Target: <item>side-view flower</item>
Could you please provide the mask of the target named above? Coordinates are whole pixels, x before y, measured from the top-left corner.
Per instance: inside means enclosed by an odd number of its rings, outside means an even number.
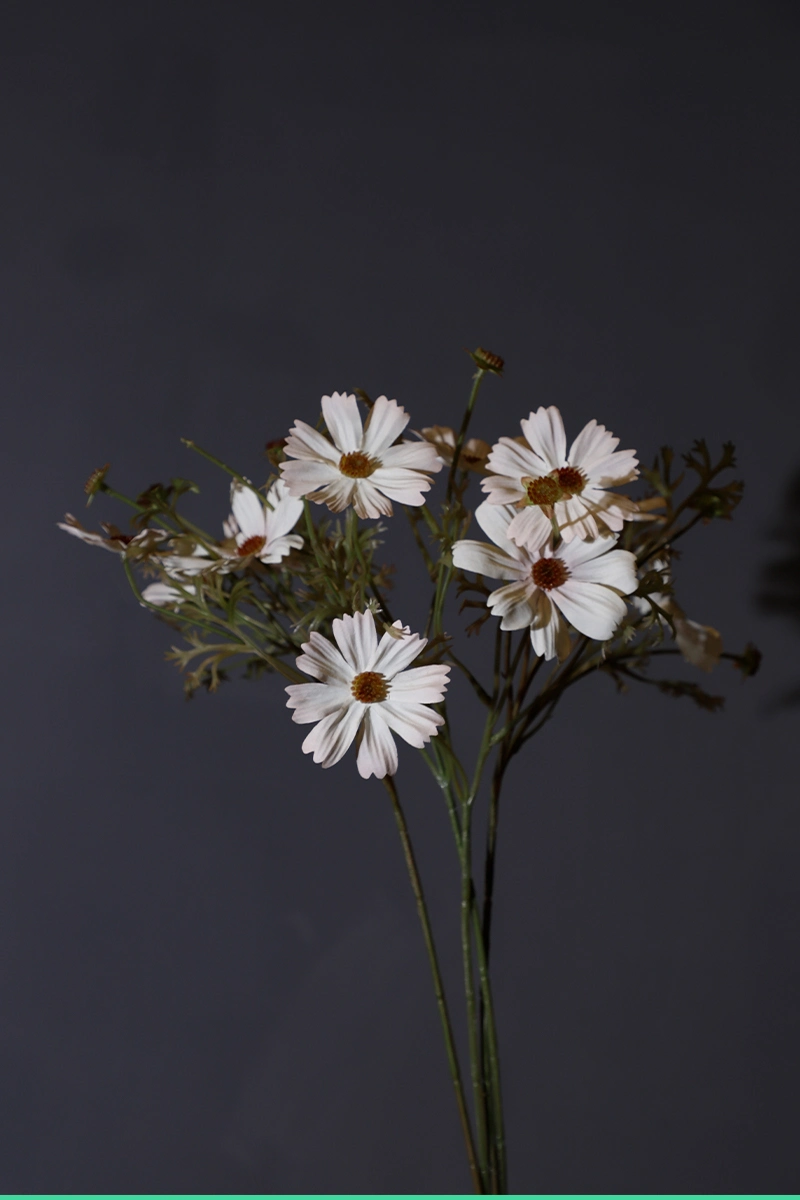
[[[287,686],[287,706],[294,710],[292,720],[298,723],[319,722],[302,743],[302,752],[313,753],[314,761],[327,768],[340,761],[361,728],[362,736],[357,758],[358,773],[365,779],[373,775],[380,779],[397,772],[397,749],[391,732],[399,734],[409,745],[420,748],[433,737],[445,719],[426,705],[441,702],[447,689],[450,666],[438,664],[407,669],[428,642],[398,622],[378,641],[374,618],[370,610],[332,621],[332,630],[336,645],[314,631],[297,660],[297,667],[320,682]]]
[[[226,537],[235,541],[235,548],[229,557],[242,559],[252,555],[265,564],[278,563],[294,548],[301,549],[304,543],[303,536],[290,533],[303,513],[303,501],[292,496],[283,480],[277,479],[269,489],[265,503],[254,489],[244,486],[235,478],[231,484],[231,499],[232,515],[222,524]]]
[[[514,504],[519,510],[509,527],[508,535],[513,542],[535,549],[548,537],[554,517],[564,541],[592,538],[610,531],[618,532],[636,512],[636,505],[630,498],[606,490],[631,481],[639,474],[634,451],[616,451],[619,440],[593,419],[586,425],[566,453],[566,436],[561,414],[555,406],[541,407],[520,422],[525,441],[501,436],[486,461],[490,475],[480,484],[492,504]]]
[[[402,407],[385,396],[378,397],[363,425],[355,395],[334,393],[322,398],[322,412],[332,441],[304,422],[297,419],[286,442],[285,453],[292,461],[282,461],[280,468],[290,494],[295,497],[306,496],[317,504],[325,503],[332,512],[339,512],[352,505],[359,517],[368,518],[393,515],[392,501],[411,506],[422,506],[432,482],[428,473],[440,472],[442,464],[434,446],[424,441],[406,441],[394,445],[411,419]]]
[[[609,639],[627,612],[622,596],[637,590],[635,555],[627,551],[613,549],[617,537],[599,537],[591,541],[562,542],[553,550],[550,539],[535,550],[514,544],[508,533],[515,518],[515,508],[483,502],[476,511],[475,519],[494,544],[459,539],[453,546],[453,565],[485,576],[512,581],[491,593],[486,603],[501,620],[501,629],[511,631],[529,627],[534,652],[548,660],[557,655],[562,660],[570,651],[570,635],[562,617],[585,636],[601,641]]]

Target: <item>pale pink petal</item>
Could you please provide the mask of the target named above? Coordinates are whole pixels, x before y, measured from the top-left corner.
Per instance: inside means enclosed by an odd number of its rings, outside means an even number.
[[[600,584],[569,579],[561,587],[551,590],[549,597],[575,629],[589,637],[601,641],[608,640],[627,612],[625,602],[614,591]]]
[[[338,762],[353,742],[363,715],[363,706],[354,701],[345,709],[333,712],[321,720],[307,736],[302,744],[303,753],[313,753],[314,761],[327,768]]]
[[[566,437],[562,417],[557,407],[551,406],[547,408],[541,407],[534,414],[532,411],[528,419],[521,421],[522,431],[532,450],[547,464],[545,474],[566,464]]]
[[[334,442],[341,453],[349,453],[361,449],[363,427],[355,395],[334,393],[330,396],[323,396],[321,403],[324,420]]]
[[[491,544],[468,540],[460,540],[453,544],[453,563],[455,567],[491,578],[512,580],[520,577],[520,561]]]
[[[292,457],[305,460],[318,460],[331,462],[337,465],[341,457],[341,453],[322,433],[300,420],[296,420],[295,424],[288,436],[284,447],[285,453]]]
[[[387,775],[392,775],[396,773],[398,765],[397,749],[389,727],[381,710],[382,706],[378,704],[368,705],[364,717],[363,735],[357,758],[357,766],[360,776],[365,779],[373,775],[378,779],[382,779]]]
[[[296,660],[296,665],[299,670],[326,683],[341,682],[349,687],[353,679],[354,671],[351,665],[347,663],[339,650],[317,631],[312,631],[309,636],[309,641],[303,645],[301,654]]]
[[[402,406],[384,396],[380,396],[376,400],[368,416],[361,447],[364,453],[370,456],[382,459],[384,453],[401,434],[408,423],[410,418]]]
[[[638,459],[634,451],[628,450],[614,453],[588,465],[580,464],[590,482],[595,485],[604,488],[619,486],[635,479],[638,475]]]
[[[506,505],[513,504],[520,500],[525,499],[526,495],[525,491],[518,480],[506,476],[492,475],[481,480],[481,488],[487,495],[486,503],[497,505]]]
[[[332,632],[346,662],[358,673],[375,669],[373,663],[376,657],[378,642],[373,614],[368,610],[362,613],[344,614],[342,618],[333,619]]]

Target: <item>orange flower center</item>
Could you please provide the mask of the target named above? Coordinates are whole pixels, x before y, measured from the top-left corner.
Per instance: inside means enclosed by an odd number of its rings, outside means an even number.
[[[266,537],[259,535],[252,535],[237,547],[237,554],[241,557],[246,557],[258,553],[264,546],[266,542]]]
[[[586,480],[582,472],[576,467],[567,466],[552,472],[552,476],[556,478],[558,484],[567,497],[581,493],[585,486]]]
[[[521,481],[526,493],[528,505],[551,506],[583,491],[586,481],[580,469],[570,466],[557,469],[544,477],[523,477]]]
[[[558,557],[543,557],[533,564],[531,574],[534,584],[543,590],[548,591],[561,586],[569,578],[570,572],[562,560]]]
[[[366,671],[355,676],[351,685],[351,692],[355,699],[363,703],[370,703],[381,702],[387,698],[389,691],[389,684],[384,675],[376,672]]]
[[[380,462],[359,451],[342,454],[339,465],[340,472],[347,477],[357,479],[369,477],[378,467]]]

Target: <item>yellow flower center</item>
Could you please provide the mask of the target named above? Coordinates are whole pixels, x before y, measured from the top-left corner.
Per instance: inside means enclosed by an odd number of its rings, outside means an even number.
[[[548,591],[561,586],[569,578],[570,572],[562,560],[557,557],[543,557],[533,564],[531,574],[534,584],[543,590]]]
[[[251,555],[256,554],[263,548],[266,542],[266,537],[259,535],[252,535],[237,547],[237,554],[241,557],[247,557]]]
[[[368,477],[380,466],[379,462],[360,451],[354,451],[342,455],[339,465],[340,472],[347,477],[357,479]]]
[[[351,692],[355,699],[363,703],[374,703],[383,701],[387,698],[389,691],[389,684],[384,675],[376,672],[367,671],[356,675],[351,684]]]

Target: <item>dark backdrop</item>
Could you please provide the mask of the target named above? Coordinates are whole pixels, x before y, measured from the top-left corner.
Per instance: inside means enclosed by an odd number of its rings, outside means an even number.
[[[278,681],[236,682],[184,704],[179,673],[162,659],[175,635],[137,606],[117,562],[56,530],[65,509],[83,517],[81,484],[91,469],[111,459],[113,483],[131,493],[172,474],[194,474],[204,489],[187,510],[216,530],[226,511],[226,481],[179,444],[190,435],[259,480],[263,442],[316,415],[322,393],[359,386],[399,398],[417,424],[457,421],[470,381],[464,347],[482,343],[508,360],[506,379],[487,381],[474,429],[492,441],[540,403],[561,405],[571,435],[594,415],[649,461],[659,444],[735,440],[748,490],[739,514],[688,541],[676,581],[688,615],[718,627],[731,650],[754,638],[765,652],[763,672],[746,688],[727,665],[709,683],[729,699],[719,716],[649,691],[617,696],[604,678],[576,692],[512,774],[501,828],[495,973],[507,1096],[512,1188],[519,1191],[795,1191],[797,1186],[797,709],[781,697],[798,687],[797,626],[758,607],[770,562],[792,563],[790,483],[798,467],[798,17],[794,3],[595,3],[269,4],[241,0],[53,5],[6,2],[0,44],[0,304],[4,511],[3,799],[0,808],[0,1191],[458,1191],[469,1187],[421,939],[385,792],[358,779],[352,755],[326,774],[304,757]],[[399,771],[449,975],[458,999],[456,869],[442,800],[407,747]],[[416,564],[402,538],[395,550],[404,620],[420,621]],[[123,521],[121,510],[101,499],[87,517]],[[473,729],[469,700],[454,700],[462,731]]]

